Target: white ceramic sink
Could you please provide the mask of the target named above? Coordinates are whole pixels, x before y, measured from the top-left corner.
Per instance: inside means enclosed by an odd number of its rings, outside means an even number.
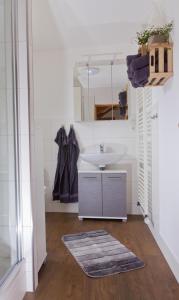
[[[117,163],[122,157],[122,155],[117,153],[109,152],[103,152],[101,153],[86,153],[80,154],[80,157],[82,160],[92,164],[101,168],[105,168],[106,165],[113,164]]]

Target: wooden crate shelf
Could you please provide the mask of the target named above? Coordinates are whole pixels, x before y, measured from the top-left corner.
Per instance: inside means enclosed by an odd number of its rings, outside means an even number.
[[[148,82],[145,86],[163,86],[169,78],[173,76],[173,44],[169,43],[154,43],[149,45],[148,44],[149,62],[149,78]]]

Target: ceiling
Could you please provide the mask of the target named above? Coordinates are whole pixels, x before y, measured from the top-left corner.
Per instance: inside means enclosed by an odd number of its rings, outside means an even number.
[[[160,6],[156,3],[161,0],[124,0],[43,0],[33,0],[32,12],[33,20],[33,31],[34,47],[37,49],[64,49],[100,47],[105,47],[109,45],[114,46],[120,46],[125,45],[128,50],[136,45],[135,40],[136,32],[142,29],[146,23],[150,23],[152,15],[152,20],[158,19],[161,14]]]

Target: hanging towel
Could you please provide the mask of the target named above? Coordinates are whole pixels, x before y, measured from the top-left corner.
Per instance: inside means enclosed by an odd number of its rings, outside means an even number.
[[[133,73],[134,73],[131,69],[129,65],[127,72],[128,78],[130,81],[133,79]]]
[[[146,85],[148,81],[149,73],[149,56],[148,54],[144,56],[138,55],[132,55],[128,56],[126,60],[127,61],[128,71],[127,69],[128,78],[131,82],[132,86],[135,88],[142,87]]]
[[[139,82],[136,82],[136,80],[134,77],[132,81],[131,82],[131,83],[134,88],[143,87],[148,83],[148,78],[146,78],[146,79]]]
[[[120,107],[119,112],[120,116],[123,116],[123,118],[126,114],[126,107]]]
[[[138,55],[128,55],[126,59],[127,63],[128,68],[129,66],[134,59],[141,57],[141,54],[136,54]]]
[[[149,55],[147,54],[148,55],[141,56],[137,58],[133,59],[130,65],[130,66],[132,70],[132,71],[136,71],[136,70],[144,68],[148,66],[149,66]]]
[[[136,84],[134,78],[133,80],[132,78],[131,83],[134,88],[138,88],[139,86],[140,85]]]
[[[60,128],[55,139],[55,141],[57,144],[59,148],[58,155],[56,172],[54,184],[53,196],[53,200],[59,200],[63,203],[68,203],[69,199],[69,185],[68,166],[68,150],[67,137],[66,132],[64,127],[63,127],[61,128]]]
[[[73,126],[72,127],[71,125],[70,130],[68,137],[68,163],[69,179],[69,183],[70,189],[69,194],[69,201],[70,203],[77,202],[78,200],[78,174],[77,163],[79,155],[79,148],[77,140]]]
[[[149,73],[149,67],[146,67],[135,71],[134,74],[134,78],[135,82],[139,84],[143,82],[147,82],[148,81]]]
[[[120,92],[118,96],[119,97],[119,101],[121,105],[122,106],[126,106],[127,102],[127,91],[122,91],[124,92]]]

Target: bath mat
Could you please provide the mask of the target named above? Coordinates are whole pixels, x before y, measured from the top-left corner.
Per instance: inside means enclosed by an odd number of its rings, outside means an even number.
[[[132,252],[117,240],[113,237],[105,230],[98,230],[94,231],[79,233],[77,234],[63,235],[62,240],[75,259],[87,276],[92,277],[102,277],[129,271],[137,269],[144,267],[144,263]]]

